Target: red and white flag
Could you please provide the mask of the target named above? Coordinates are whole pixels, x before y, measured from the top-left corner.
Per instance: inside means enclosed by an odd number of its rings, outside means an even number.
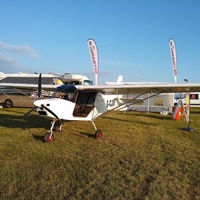
[[[98,52],[96,44],[94,40],[92,39],[88,39],[88,45],[91,58],[94,70],[95,78],[95,82],[97,86],[98,84],[98,75],[99,71],[98,62]]]
[[[169,42],[170,49],[171,55],[172,60],[173,72],[175,83],[177,83],[178,78],[177,69],[177,65],[176,54],[176,50],[175,43],[172,37]]]

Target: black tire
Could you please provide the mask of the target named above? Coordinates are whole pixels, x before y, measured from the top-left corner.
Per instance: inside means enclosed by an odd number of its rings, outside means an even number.
[[[50,138],[51,132],[47,132],[44,136],[44,141],[45,143],[49,143],[53,141],[54,139],[53,133],[51,137]]]
[[[95,139],[101,139],[103,135],[102,131],[99,129],[97,131],[96,129],[95,135]]]
[[[59,132],[61,131],[62,127],[62,125],[60,121],[56,121],[55,125],[54,126],[54,131]]]
[[[55,131],[58,132],[62,131],[61,130],[61,127],[63,126],[60,125],[56,125],[55,127]]]
[[[3,107],[6,108],[12,108],[13,107],[13,103],[12,100],[8,99],[6,99],[3,104]]]

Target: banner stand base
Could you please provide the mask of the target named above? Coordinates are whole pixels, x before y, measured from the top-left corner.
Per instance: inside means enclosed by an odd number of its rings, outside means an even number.
[[[194,131],[194,129],[190,127],[190,121],[187,122],[188,127],[182,129],[182,130],[187,131]]]
[[[182,130],[187,131],[194,131],[194,129],[190,127],[185,127],[187,128],[183,128]]]

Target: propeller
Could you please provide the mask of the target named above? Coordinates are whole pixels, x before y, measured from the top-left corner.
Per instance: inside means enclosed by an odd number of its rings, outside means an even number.
[[[36,107],[36,106],[32,108],[28,111],[28,112],[24,114],[24,117],[27,117]]]
[[[40,85],[42,85],[41,81],[42,79],[41,78],[41,74],[40,72],[38,83],[38,99],[41,99],[42,90],[42,86]]]
[[[37,99],[40,100],[42,96],[42,89],[41,84],[42,86],[41,81],[41,74],[39,75],[38,86],[38,94]],[[41,107],[42,108],[44,108],[56,118],[59,119],[57,115],[47,107],[42,104]],[[25,113],[24,117],[28,116],[33,110],[37,108],[37,106],[34,106],[34,107],[30,109],[27,113]]]
[[[38,97],[37,98],[38,100],[41,99],[41,98],[42,94],[41,96],[42,92],[42,88],[41,84],[42,86],[41,82],[42,84],[41,79],[41,73],[39,74],[38,85]],[[34,107],[30,109],[27,113],[24,114],[24,117],[26,117],[36,108],[37,108],[35,105]]]

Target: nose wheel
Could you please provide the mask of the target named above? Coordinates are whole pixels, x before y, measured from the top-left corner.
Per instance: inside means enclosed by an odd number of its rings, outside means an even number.
[[[44,136],[44,142],[47,143],[52,142],[54,139],[53,132],[47,132]]]
[[[53,131],[53,130],[56,120],[53,120],[51,126],[50,130],[44,135],[44,142],[47,143],[52,142],[54,140]]]

